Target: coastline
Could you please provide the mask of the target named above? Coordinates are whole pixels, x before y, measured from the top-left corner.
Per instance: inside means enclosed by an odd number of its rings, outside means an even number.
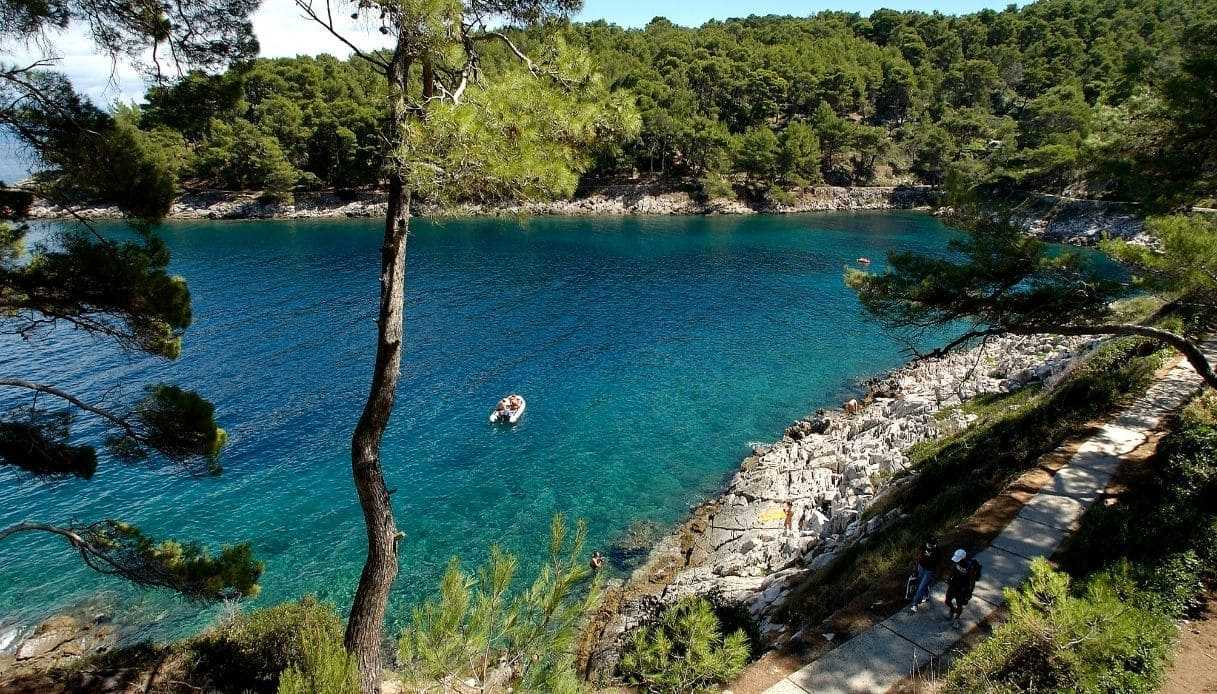
[[[1042,193],[1028,196],[1015,204],[994,203],[984,206],[992,218],[1012,225],[1031,236],[1051,241],[1081,246],[1093,246],[1107,236],[1142,243],[1148,243],[1142,211],[1136,203],[1095,200]]]
[[[1098,340],[1049,336],[1005,336],[937,358],[915,361],[866,382],[870,393],[860,408],[819,411],[792,424],[775,443],[755,447],[720,493],[695,508],[687,519],[664,536],[630,577],[613,585],[589,635],[586,669],[594,678],[614,671],[629,632],[655,618],[663,608],[691,594],[707,597],[719,610],[745,617],[766,645],[787,637],[782,626],[771,621],[794,584],[829,566],[841,552],[901,518],[900,508],[870,519],[864,515],[873,504],[912,479],[907,473],[905,451],[919,443],[962,430],[974,420],[956,407],[981,394],[1008,392],[1032,383],[1055,381]]]
[[[814,186],[795,190],[788,204],[762,209],[750,206],[738,198],[717,198],[700,202],[687,188],[674,183],[658,182],[633,182],[598,186],[572,199],[514,204],[462,203],[445,207],[423,205],[416,208],[416,213],[439,217],[528,216],[713,215],[717,214],[794,213],[819,211],[914,209],[928,209],[938,201],[940,192],[929,186],[891,186],[857,187]],[[385,194],[379,191],[319,192],[297,192],[292,202],[270,202],[258,191],[243,192],[207,190],[185,192],[173,203],[168,219],[293,219],[360,218],[382,217],[386,209]],[[69,211],[37,199],[29,213],[30,219],[64,219],[73,216]],[[89,219],[114,219],[122,217],[120,211],[110,204],[75,209],[75,215]]]
[[[459,204],[447,207],[419,206],[415,213],[438,218],[548,216],[651,216],[781,214],[897,210],[940,211],[943,191],[926,185],[846,187],[820,185],[794,189],[787,203],[766,207],[752,206],[738,198],[696,199],[685,186],[666,182],[632,182],[598,186],[572,199],[518,204]],[[259,191],[203,191],[184,192],[172,206],[167,218],[171,220],[275,220],[375,218],[385,214],[384,194],[378,191],[300,192],[291,203],[267,201]],[[989,214],[1043,240],[1091,246],[1107,235],[1133,240],[1143,238],[1144,224],[1136,205],[1036,193],[1015,204],[991,205]],[[69,211],[37,199],[30,210],[29,220],[69,219],[76,216],[88,219],[117,219],[122,216],[114,205],[95,205]]]
[[[1000,356],[999,368],[978,375],[962,396],[951,392],[962,373],[974,368],[978,358],[973,351],[906,365],[871,380],[873,400],[851,416],[839,411],[819,413],[795,422],[780,439],[746,457],[726,489],[696,508],[657,544],[642,566],[605,604],[617,606],[616,616],[602,625],[592,665],[598,672],[613,664],[613,650],[630,629],[651,619],[663,606],[688,594],[709,595],[720,606],[741,609],[769,640],[782,636],[768,620],[797,580],[828,565],[840,551],[899,517],[891,515],[861,523],[857,519],[883,494],[896,487],[890,476],[900,471],[904,451],[912,444],[959,429],[968,422],[936,417],[942,410],[976,395],[1055,376],[1080,349],[1082,341],[1047,338],[1004,338],[990,341],[989,348]],[[579,216],[753,214],[758,212],[737,201],[694,202],[688,193],[637,186],[617,186],[574,200],[522,206],[463,206],[429,213],[447,217],[553,215]],[[384,212],[375,196],[346,202],[336,196],[284,206],[260,202],[254,192],[180,201],[174,205],[173,219],[309,219],[375,217]],[[1036,236],[1088,245],[1106,232],[1120,205],[1041,196],[997,212]],[[793,204],[766,213],[911,209],[928,210],[938,193],[926,187],[838,188],[823,186],[807,190]],[[796,504],[797,532],[784,533],[785,502]],[[66,216],[55,208],[35,206],[32,218],[54,219]],[[112,207],[83,211],[84,217],[105,218],[118,216]],[[1129,214],[1127,228],[1140,232],[1139,220]]]

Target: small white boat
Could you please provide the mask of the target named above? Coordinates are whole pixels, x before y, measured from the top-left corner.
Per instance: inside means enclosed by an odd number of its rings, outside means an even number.
[[[859,257],[856,262],[861,265],[867,266],[871,264],[871,260],[866,257]]]
[[[513,425],[517,423],[524,413],[526,407],[526,403],[522,396],[512,396],[518,401],[518,406],[501,409],[497,408],[490,413],[489,422],[493,424],[504,424]]]

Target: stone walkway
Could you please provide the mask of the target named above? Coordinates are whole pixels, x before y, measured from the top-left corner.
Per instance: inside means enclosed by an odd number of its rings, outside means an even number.
[[[1072,459],[1021,510],[1017,517],[976,558],[983,564],[982,576],[962,617],[962,628],[951,627],[942,604],[944,589],[941,583],[937,585],[928,608],[913,614],[906,609],[863,632],[766,690],[766,694],[825,694],[884,693],[917,669],[946,655],[950,647],[1003,604],[1003,587],[1019,585],[1029,573],[1032,559],[1051,556],[1089,505],[1102,494],[1123,457],[1146,441],[1167,414],[1181,407],[1200,386],[1200,378],[1185,360],[1174,367],[1133,404],[1082,444]],[[1216,346],[1212,342],[1204,347],[1212,360]]]

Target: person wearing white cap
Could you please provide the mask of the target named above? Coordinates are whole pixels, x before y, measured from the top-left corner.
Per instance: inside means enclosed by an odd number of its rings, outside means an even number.
[[[954,626],[959,627],[963,609],[970,600],[976,583],[980,576],[981,566],[979,562],[969,557],[964,549],[957,549],[952,555],[949,571],[947,591],[945,601],[948,612]]]

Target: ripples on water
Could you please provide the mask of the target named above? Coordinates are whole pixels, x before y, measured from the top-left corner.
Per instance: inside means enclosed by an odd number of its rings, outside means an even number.
[[[410,239],[405,364],[396,413],[384,446],[384,466],[403,531],[402,567],[391,612],[398,617],[435,582],[452,554],[479,560],[492,542],[535,557],[554,511],[588,519],[593,547],[605,547],[635,519],[670,524],[716,489],[746,453],[748,441],[775,439],[790,420],[840,400],[855,379],[898,365],[902,346],[861,315],[855,296],[842,284],[842,269],[862,255],[880,262],[892,250],[941,251],[950,233],[931,217],[914,213],[794,216],[476,220],[417,223]],[[260,605],[312,592],[343,606],[349,603],[362,564],[364,532],[348,469],[348,437],[362,403],[372,361],[380,224],[370,221],[175,223],[165,228],[177,271],[191,283],[196,317],[179,362],[168,364],[116,351],[104,342],[69,334],[51,343],[0,342],[0,372],[53,382],[97,401],[136,397],[140,383],[161,379],[195,387],[211,398],[230,437],[221,478],[191,480],[171,470],[126,467],[104,460],[94,481],[36,481],[0,468],[0,526],[26,519],[57,522],[119,516],[157,534],[221,542],[249,539],[267,566]],[[163,637],[193,629],[214,616],[159,593],[142,593],[86,571],[66,547],[47,537],[10,538],[0,548],[0,623],[30,619],[105,591],[130,617],[158,622],[148,633]],[[488,427],[485,416],[498,397],[518,391],[528,399],[528,413],[514,430]],[[2,392],[5,410],[24,400]],[[111,388],[119,378],[131,379],[121,393]]]

